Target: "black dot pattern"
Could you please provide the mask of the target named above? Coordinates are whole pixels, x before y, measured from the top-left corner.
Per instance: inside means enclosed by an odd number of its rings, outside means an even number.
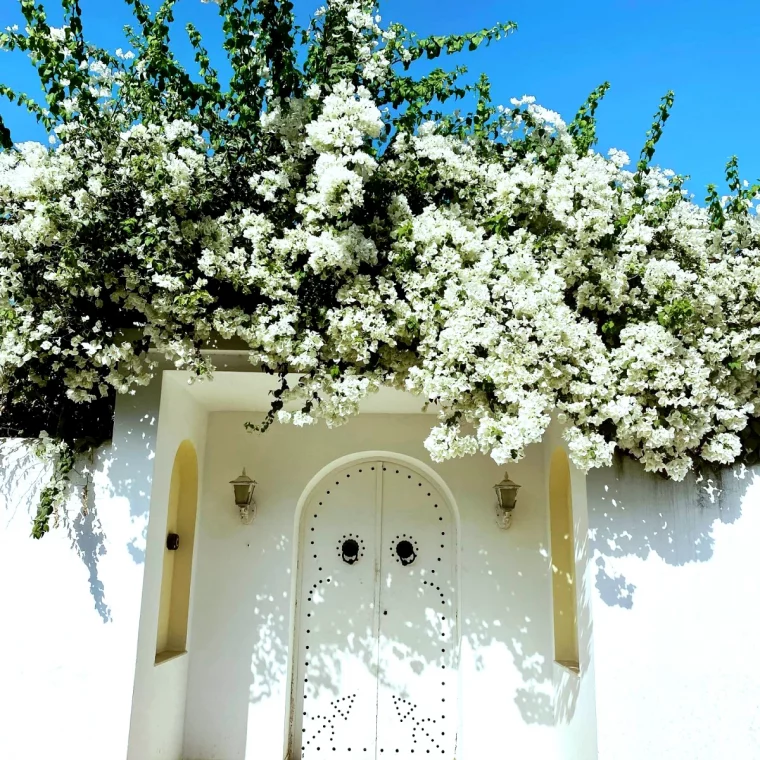
[[[409,700],[393,697],[393,702],[400,723],[409,723],[411,730],[411,746],[406,749],[395,749],[393,754],[410,752],[414,754],[415,750],[421,754],[446,754],[445,738],[446,733],[444,729],[446,716],[442,714],[440,718],[441,726],[438,718],[418,716],[418,707]],[[384,747],[381,751],[385,751]]]
[[[455,525],[448,505],[431,482],[406,466],[365,462],[331,474],[316,489],[304,513],[302,535],[299,647],[299,702],[296,707],[294,758],[394,756],[426,755],[455,757],[457,721],[455,644],[456,640]],[[382,512],[377,511],[377,494],[382,494]]]
[[[343,665],[340,649],[349,650],[350,637],[355,627],[371,625],[373,614],[370,609],[371,599],[359,601],[356,609],[349,609],[359,589],[371,587],[372,564],[363,566],[362,559],[368,550],[364,535],[375,532],[375,511],[372,485],[377,477],[371,465],[363,464],[334,473],[319,485],[304,513],[301,590],[301,622],[298,635],[301,658],[299,669],[300,706],[296,711],[294,757],[345,757],[347,752],[368,756],[374,749],[374,736],[364,736],[357,742],[355,727],[357,720],[355,706],[368,696],[345,688],[351,684],[335,676]],[[366,493],[369,499],[359,504],[353,503],[354,496]],[[356,582],[369,574],[370,582],[358,587]]]
[[[392,675],[380,685],[377,748],[379,757],[439,756],[451,758],[455,757],[457,714],[455,645],[456,641],[455,544],[455,525],[448,505],[433,485],[406,466],[388,464],[383,482],[383,580],[381,587],[380,659],[389,661]],[[393,661],[406,654],[409,666],[394,665]]]

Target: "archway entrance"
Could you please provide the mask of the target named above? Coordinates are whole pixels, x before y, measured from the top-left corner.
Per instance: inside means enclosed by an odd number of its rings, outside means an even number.
[[[413,758],[424,756],[455,758],[457,714],[457,650],[456,523],[450,506],[436,485],[409,466],[387,461],[361,461],[333,471],[320,482],[306,502],[301,521],[294,700],[291,745],[293,758]]]

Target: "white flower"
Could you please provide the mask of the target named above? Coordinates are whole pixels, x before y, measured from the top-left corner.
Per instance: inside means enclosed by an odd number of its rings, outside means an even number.
[[[450,133],[450,123],[428,120],[414,132],[385,130],[395,116],[374,101],[393,61],[413,57],[390,32],[380,30],[370,2],[330,0],[329,8],[346,13],[344,31],[355,62],[354,82],[304,83],[306,96],[280,98],[264,62],[251,58],[263,75],[266,102],[255,121],[255,144],[233,154],[225,141],[212,147],[191,116],[169,120],[142,118],[123,81],[142,81],[147,62],[127,67],[75,59],[108,129],[98,133],[73,97],[59,104],[72,117],[54,127],[49,146],[22,142],[0,160],[0,400],[22,378],[60,377],[69,400],[81,403],[150,383],[158,355],[200,377],[212,373],[211,359],[198,348],[216,334],[244,342],[252,363],[304,373],[283,396],[282,423],[339,425],[358,412],[361,401],[384,385],[407,390],[436,407],[438,419],[425,444],[435,460],[486,452],[498,463],[514,461],[541,439],[553,415],[562,422],[572,462],[584,469],[608,464],[617,446],[648,468],[680,480],[699,459],[726,465],[739,458],[749,418],[760,416],[760,218],[735,214],[736,201],[722,200],[723,228],[717,231],[713,213],[673,191],[673,173],[652,167],[639,177],[626,169],[630,158],[620,150],[579,156],[563,119],[525,95],[499,111],[498,148],[490,138]],[[119,339],[111,312],[140,328],[152,354]],[[65,29],[50,30],[57,45],[66,38]],[[128,62],[134,54],[117,50],[117,57]]]
[[[308,124],[306,128],[308,144],[318,152],[326,152],[337,151],[341,153],[346,149],[352,151],[364,145],[366,141],[379,137],[383,129],[383,121],[379,110],[364,89],[355,89],[349,82],[340,82],[334,86],[331,94],[324,98],[322,111],[317,120]]]

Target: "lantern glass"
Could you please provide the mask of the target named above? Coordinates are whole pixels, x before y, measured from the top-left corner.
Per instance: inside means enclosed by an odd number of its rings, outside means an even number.
[[[235,501],[238,506],[246,506],[250,504],[252,500],[254,490],[257,482],[247,476],[244,468],[242,474],[237,478],[230,482],[234,489]]]
[[[497,495],[499,506],[502,510],[509,512],[513,511],[516,505],[517,493],[521,486],[510,480],[506,472],[504,479],[493,487]]]

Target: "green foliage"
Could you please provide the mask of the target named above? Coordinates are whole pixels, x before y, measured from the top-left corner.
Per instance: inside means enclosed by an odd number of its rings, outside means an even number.
[[[0,118],[0,148],[7,150],[11,150],[13,146],[13,142],[12,140],[10,131],[5,124],[1,116]]]
[[[654,285],[651,303],[643,295],[648,263],[680,264],[702,277],[704,265],[679,258],[686,245],[671,229],[684,200],[684,177],[665,175],[651,165],[674,101],[672,91],[663,96],[633,175],[592,152],[597,140],[597,109],[610,86],[606,81],[591,93],[568,126],[527,98],[496,108],[487,76],[466,84],[464,65],[438,66],[422,76],[413,71],[415,62],[476,50],[516,31],[511,22],[464,34],[418,36],[398,23],[379,29],[374,0],[330,0],[305,29],[296,26],[290,0],[218,0],[225,54],[232,72],[224,85],[198,27],[187,24],[192,72],[177,57],[173,44],[177,0],[164,0],[154,13],[145,0],[126,0],[134,19],[126,31],[134,56],[108,52],[86,40],[79,0],[61,0],[65,23],[51,29],[44,1],[20,0],[26,29],[0,33],[0,49],[27,53],[39,77],[42,101],[0,84],[1,97],[26,109],[52,134],[54,146],[28,158],[35,167],[60,156],[62,177],[34,188],[40,232],[32,245],[8,232],[29,210],[23,188],[15,195],[1,184],[0,244],[0,323],[7,333],[27,338],[0,350],[0,434],[36,436],[44,429],[54,443],[54,472],[34,518],[33,535],[41,538],[63,497],[76,458],[109,438],[115,395],[151,378],[151,347],[176,364],[202,374],[210,370],[201,349],[215,331],[247,340],[253,358],[279,380],[269,413],[257,431],[270,427],[293,390],[303,391],[305,416],[324,401],[314,387],[339,389],[357,379],[402,384],[411,365],[423,372],[420,346],[432,346],[430,323],[449,319],[444,301],[468,298],[464,285],[440,291],[435,268],[462,254],[461,271],[494,268],[471,292],[505,316],[496,350],[530,331],[542,298],[558,293],[552,308],[579,321],[572,328],[540,322],[560,365],[526,371],[520,388],[502,393],[510,356],[502,355],[489,370],[484,345],[463,348],[449,379],[454,388],[474,357],[483,376],[460,383],[492,418],[481,429],[486,437],[499,413],[521,419],[511,430],[535,431],[536,426],[509,397],[517,397],[536,380],[527,408],[536,409],[553,392],[557,407],[580,407],[560,385],[566,369],[580,389],[592,386],[577,352],[598,341],[603,350],[617,350],[642,324],[676,342],[697,329],[706,312],[699,297],[670,285]],[[736,158],[727,164],[728,199],[709,187],[710,246],[740,254],[753,236],[748,212],[760,189],[741,182]],[[312,351],[296,390],[288,387],[288,342],[312,335]],[[1,171],[11,172],[27,158],[0,118]],[[594,412],[585,420],[586,456],[614,442],[610,420],[595,427]],[[442,424],[450,428],[476,421],[458,389]],[[740,385],[751,362],[735,348],[718,370]],[[344,308],[347,322],[374,331],[364,352],[351,343],[350,329],[335,317]],[[265,349],[252,338],[270,318],[282,320]],[[742,440],[748,453],[760,448],[753,425]],[[335,257],[319,268],[311,262],[320,246]],[[543,338],[533,336],[521,350],[534,357]],[[451,111],[453,102],[472,102],[470,112]],[[404,299],[415,286],[423,291],[414,304]],[[503,294],[511,289],[522,295],[518,306]],[[480,448],[503,444],[501,432]],[[337,202],[351,187],[352,203]],[[420,244],[421,227],[433,242]]]
[[[579,155],[585,155],[597,142],[596,126],[597,128],[596,111],[599,104],[609,89],[611,83],[605,82],[594,90],[580,108],[574,119],[568,126],[568,131],[573,138]]]
[[[397,27],[401,34],[399,39],[409,54],[409,59],[403,61],[405,69],[414,61],[424,56],[430,59],[435,59],[443,54],[450,55],[466,50],[471,52],[476,50],[483,44],[489,45],[493,41],[497,41],[517,30],[517,26],[514,22],[498,23],[491,28],[461,35],[439,35],[418,39],[416,35],[401,27]]]
[[[682,330],[694,315],[694,309],[692,303],[687,299],[677,299],[662,307],[658,315],[658,320],[661,325],[675,332]]]
[[[0,33],[0,50],[25,52],[36,69],[45,103],[41,103],[0,83],[0,95],[30,112],[47,130],[65,141],[71,139],[57,128],[70,124],[78,125],[104,150],[101,181],[115,189],[119,183],[119,159],[113,148],[121,131],[133,124],[160,125],[179,119],[193,123],[226,165],[226,194],[207,194],[197,187],[195,208],[185,210],[188,217],[246,202],[253,190],[246,185],[242,165],[266,165],[267,157],[281,150],[274,137],[261,134],[261,118],[272,105],[303,94],[306,86],[331,84],[346,79],[368,88],[380,105],[391,105],[395,113],[386,130],[412,132],[423,121],[444,116],[439,107],[472,91],[478,94],[478,110],[465,127],[482,134],[493,111],[485,78],[472,87],[457,84],[467,68],[439,69],[418,78],[405,73],[413,62],[423,57],[432,59],[489,44],[516,30],[512,22],[466,34],[420,38],[398,24],[382,41],[378,30],[356,28],[348,21],[348,5],[332,2],[305,30],[296,28],[290,0],[219,0],[224,38],[222,46],[232,70],[228,87],[223,87],[198,29],[190,23],[186,28],[198,74],[189,73],[173,53],[171,34],[177,0],[164,0],[154,13],[144,0],[125,0],[135,19],[125,30],[134,56],[118,56],[86,41],[79,0],[61,0],[64,16],[61,29],[51,29],[45,3],[19,0],[27,29]],[[98,445],[109,436],[114,394],[107,392],[102,403],[85,405],[67,400],[64,375],[45,377],[49,371],[40,367],[39,379],[30,386],[23,376],[7,379],[0,396],[4,435],[34,434],[46,429],[65,449],[56,460],[53,478],[43,493],[32,532],[37,539],[46,533],[55,505],[62,500],[83,429],[93,432],[89,445]],[[104,224],[93,222],[87,234],[101,239],[100,247],[121,250],[113,268],[129,267],[129,249],[155,249],[154,268],[159,275],[176,274],[160,256],[161,232],[146,228],[127,194],[117,217]],[[314,325],[324,324],[326,305],[334,298],[333,287],[318,277],[305,277],[301,289],[301,300]],[[99,300],[100,318],[120,330],[136,324],[124,309],[128,295],[115,287],[118,277],[105,276],[107,298]],[[171,307],[190,316],[222,294],[212,282],[210,292],[196,291],[175,296]],[[363,78],[365,63],[358,57],[363,45],[383,51],[390,65],[387,75],[377,80]],[[175,250],[176,273],[192,282],[197,251]],[[61,266],[81,267],[84,239],[59,255]],[[11,132],[0,118],[0,149],[14,151]],[[72,302],[71,319],[90,309],[84,297]],[[287,388],[283,377],[272,414],[281,408],[280,396]],[[145,171],[155,173],[153,162],[145,156]],[[301,43],[306,51],[303,68],[298,63]],[[363,6],[374,15],[377,6],[369,1]],[[226,297],[240,298],[227,290]],[[13,320],[12,306],[6,320]]]
[[[730,192],[725,203],[719,194],[716,185],[712,184],[708,185],[707,190],[706,202],[710,215],[712,231],[722,231],[729,220],[740,225],[748,220],[752,201],[760,197],[760,181],[751,185],[741,180],[739,170],[738,158],[734,156],[727,162],[725,172],[726,183]]]
[[[638,162],[634,180],[635,184],[634,192],[637,197],[643,198],[646,191],[644,180],[650,169],[650,165],[655,153],[656,147],[664,132],[664,126],[668,119],[675,99],[674,91],[668,91],[662,99],[658,110],[655,114],[652,126],[647,132],[647,137]]]
[[[41,539],[50,529],[50,521],[57,507],[62,501],[65,496],[68,484],[68,479],[76,463],[76,455],[70,447],[64,445],[64,450],[54,457],[53,472],[49,483],[42,489],[36,515],[33,520],[31,534],[34,539]]]

